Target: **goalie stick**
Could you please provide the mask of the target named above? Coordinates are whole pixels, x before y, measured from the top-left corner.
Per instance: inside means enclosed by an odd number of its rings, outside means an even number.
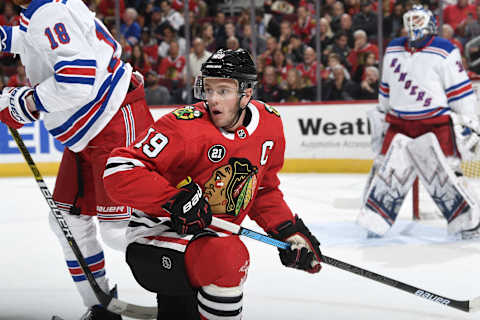
[[[415,295],[419,297],[451,307],[460,310],[467,312],[477,312],[480,308],[480,296],[470,300],[457,300],[445,297],[431,292],[376,273],[350,264],[324,255],[322,255],[322,262],[338,268],[384,284]],[[228,231],[234,234],[246,236],[253,239],[272,245],[281,249],[289,249],[290,243],[274,239],[268,236],[221,219],[213,217],[211,225]]]
[[[52,196],[28,150],[17,130],[12,128],[9,128],[11,134],[24,157],[33,174],[35,179],[57,222],[64,234],[67,241],[75,255],[76,258],[99,302],[108,310],[115,313],[138,319],[156,319],[157,315],[157,308],[140,306],[128,303],[120,300],[105,293],[98,284],[88,266],[61,212],[54,201]]]

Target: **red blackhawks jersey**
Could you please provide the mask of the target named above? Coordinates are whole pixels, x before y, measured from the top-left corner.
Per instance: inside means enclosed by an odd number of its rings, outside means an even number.
[[[276,110],[263,102],[252,100],[247,107],[251,117],[248,125],[239,127],[233,134],[215,127],[203,102],[176,110],[160,118],[153,126],[139,136],[138,141],[129,147],[115,149],[108,160],[104,176],[105,187],[113,200],[138,209],[133,212],[127,234],[128,241],[171,248],[183,252],[191,236],[180,236],[170,228],[169,214],[162,209],[162,205],[178,192],[175,186],[188,176],[201,186],[215,216],[239,224],[248,215],[266,231],[271,230],[287,220],[293,220],[293,215],[283,198],[283,194],[279,189],[278,171],[282,168],[284,159],[285,141],[282,122],[279,114]]]

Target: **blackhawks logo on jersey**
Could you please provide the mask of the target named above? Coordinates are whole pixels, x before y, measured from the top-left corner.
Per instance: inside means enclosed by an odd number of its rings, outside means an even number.
[[[265,107],[265,108],[268,112],[273,114],[279,117],[280,117],[280,113],[273,107],[265,103],[263,103]]]
[[[177,109],[172,112],[178,120],[191,120],[202,117],[203,113],[199,110],[197,109],[193,106],[185,106],[187,107]]]
[[[229,163],[214,170],[212,175],[208,181],[204,184],[205,195],[211,207],[212,213],[217,214],[227,214],[237,216],[241,210],[246,208],[252,199],[257,183],[257,167],[252,165],[248,159],[242,158],[230,158]]]

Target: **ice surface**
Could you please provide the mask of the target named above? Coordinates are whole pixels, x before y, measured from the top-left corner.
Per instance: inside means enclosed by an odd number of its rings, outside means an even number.
[[[300,215],[318,238],[326,255],[454,299],[465,300],[480,296],[480,241],[458,241],[446,238],[444,221],[411,222],[411,203],[405,205],[395,226],[383,239],[365,239],[365,232],[354,224],[357,212],[355,208],[362,191],[366,176],[337,174],[281,174],[282,191],[293,210]],[[404,320],[421,319],[480,319],[480,314],[470,314],[440,305],[327,265],[316,276],[281,266],[275,248],[251,239],[244,239],[251,256],[251,266],[244,293],[244,320],[266,319],[287,320],[333,319]],[[0,180],[2,222],[0,226],[0,320],[49,320],[54,313],[67,320],[77,320],[85,309],[66,268],[59,244],[48,226],[48,208],[33,178],[5,178]],[[131,274],[122,254],[105,247],[107,274],[113,283],[118,283],[120,299],[133,303],[154,306],[155,297],[137,285]],[[253,222],[246,220],[243,226],[261,231]],[[350,201],[353,205],[338,206],[338,198],[346,204]],[[54,178],[46,178],[47,182],[52,189]]]

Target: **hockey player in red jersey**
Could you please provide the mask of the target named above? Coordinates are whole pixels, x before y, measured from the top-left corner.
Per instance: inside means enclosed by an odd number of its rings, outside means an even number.
[[[273,237],[293,243],[293,250],[280,250],[281,262],[287,266],[315,273],[320,271],[321,254],[318,242],[298,216],[292,214],[281,193],[277,173],[283,166],[285,145],[282,122],[279,113],[267,104],[251,99],[257,77],[255,65],[248,51],[238,50],[218,50],[203,65],[195,86],[195,97],[205,101],[178,109],[161,118],[130,147],[114,149],[108,161],[104,175],[104,184],[110,196],[118,202],[141,210],[134,210],[127,232],[128,245],[126,259],[136,279],[145,289],[157,293],[159,312],[158,319],[240,319],[242,314],[242,285],[246,278],[249,262],[248,250],[238,236],[224,233],[209,227],[212,215],[239,224],[247,215]]]
[[[30,85],[4,89],[0,97],[0,121],[15,129],[38,119],[40,115],[50,133],[65,146],[55,186],[53,197],[68,224],[81,252],[100,288],[106,292],[111,291],[106,274],[104,254],[101,244],[97,239],[96,223],[94,217],[98,217],[98,224],[103,242],[116,249],[126,250],[125,232],[130,216],[130,208],[116,204],[107,196],[102,179],[105,164],[113,147],[127,146],[135,140],[136,134],[152,125],[153,119],[146,105],[142,75],[133,72],[130,65],[120,60],[122,48],[103,25],[81,0],[14,0],[15,4],[23,7],[19,26],[0,26],[0,51],[20,55]],[[101,306],[55,218],[50,214],[50,224],[61,244],[68,269],[88,310],[82,319],[119,320],[121,316],[111,312]]]

